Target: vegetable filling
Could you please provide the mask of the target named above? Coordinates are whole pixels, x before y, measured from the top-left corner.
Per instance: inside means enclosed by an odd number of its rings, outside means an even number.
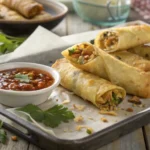
[[[101,101],[97,102],[100,104],[100,109],[105,110],[115,110],[117,105],[121,103],[122,99],[122,98],[121,94],[114,92],[110,91],[105,94],[104,95],[102,98],[103,98],[103,101],[99,102]]]
[[[114,47],[114,44],[115,46],[118,42],[118,37],[115,32],[109,31],[108,31],[104,33],[101,40],[100,41],[101,47],[104,49],[110,48],[109,49]]]
[[[71,56],[73,61],[76,63],[80,64],[84,64],[92,60],[96,57],[96,55],[92,46],[85,44],[82,44],[75,46],[71,48],[68,50],[69,54],[69,56]]]

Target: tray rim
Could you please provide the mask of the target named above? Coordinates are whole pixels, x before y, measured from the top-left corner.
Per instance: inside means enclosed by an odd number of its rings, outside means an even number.
[[[11,113],[3,108],[0,108],[0,114],[4,116],[25,128],[29,131],[37,136],[39,136],[39,135],[45,139],[49,140],[55,144],[56,145],[57,145],[68,148],[73,146],[77,148],[82,147],[88,144],[88,145],[92,145],[92,142],[97,140],[97,139],[101,140],[100,138],[104,139],[104,136],[110,132],[116,131],[119,128],[124,128],[128,125],[126,124],[132,124],[132,123],[137,121],[137,122],[143,119],[146,122],[140,122],[140,124],[132,126],[132,128],[128,130],[129,131],[123,133],[121,132],[120,131],[116,138],[110,140],[112,141],[132,131],[149,123],[150,121],[150,119],[144,119],[144,117],[148,116],[149,118],[150,114],[150,109],[144,111],[129,117],[110,126],[94,133],[86,137],[85,137],[78,139],[72,140],[64,139],[60,139],[53,135],[51,135],[45,132],[39,128],[28,122]],[[110,142],[107,142],[101,145],[102,146],[109,143]],[[87,149],[87,147],[86,146],[86,150],[92,150],[91,148]],[[36,145],[42,148],[40,144],[39,146],[38,144]],[[37,144],[35,143],[34,143],[31,141],[33,144]],[[68,150],[66,149],[61,149],[64,150]],[[26,136],[26,134],[23,135]],[[22,138],[24,138],[23,136]],[[99,144],[101,144],[100,142]],[[98,146],[97,148],[99,148]],[[4,127],[5,129],[5,126]]]

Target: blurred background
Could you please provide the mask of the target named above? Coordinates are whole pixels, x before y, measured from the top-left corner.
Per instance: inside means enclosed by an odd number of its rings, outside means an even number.
[[[112,17],[116,15],[114,11],[117,10],[120,16],[119,17],[123,16],[122,17],[121,19],[125,21],[142,20],[148,23],[150,22],[150,0],[57,0],[63,3],[68,7],[70,12],[71,12],[75,11],[83,20],[90,21],[93,23],[98,25],[111,26],[118,24],[123,21],[119,21],[113,24],[111,19],[106,15],[108,12],[111,17]],[[105,22],[107,19],[109,20],[108,23],[102,23],[103,17],[105,18]],[[93,21],[92,19],[93,17]],[[95,21],[94,19],[95,17]]]

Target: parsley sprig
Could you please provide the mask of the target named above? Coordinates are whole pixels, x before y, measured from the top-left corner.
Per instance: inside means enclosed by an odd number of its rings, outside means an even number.
[[[3,123],[0,119],[0,143],[1,143],[5,144],[7,139],[7,134],[5,130],[3,128],[2,130]]]
[[[17,109],[18,111],[22,111],[27,113],[30,114],[31,117],[38,122],[40,122],[46,125],[47,126],[54,128],[56,127],[63,122],[67,122],[75,117],[73,113],[71,112],[73,111],[69,111],[68,108],[67,108],[62,105],[56,105],[53,107],[49,109],[44,111],[39,108],[39,107],[32,104],[30,104],[26,106],[21,108]]]
[[[29,76],[25,74],[15,74],[15,79],[21,81],[19,82],[24,82],[29,83],[30,81]]]
[[[6,35],[6,34],[0,32],[0,54],[3,54],[8,53],[13,51],[24,42],[26,38],[19,37],[19,38]]]

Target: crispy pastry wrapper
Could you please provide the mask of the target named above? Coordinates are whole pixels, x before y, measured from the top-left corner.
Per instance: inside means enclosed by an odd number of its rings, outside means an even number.
[[[91,73],[99,76],[105,79],[109,79],[108,78],[105,68],[102,57],[100,56],[98,51],[100,50],[95,46],[87,42],[83,42],[85,43],[81,43],[73,46],[63,51],[62,50],[62,54],[68,61],[69,59],[70,63],[76,67],[85,71],[87,71]],[[88,53],[89,53],[90,50],[91,54],[89,54],[91,58],[88,59],[88,61],[84,62],[83,63],[78,61],[80,56],[83,54],[77,55],[77,56],[75,59],[74,56],[69,53],[70,49],[71,50],[73,49],[78,49],[80,51],[84,51]]]
[[[139,45],[141,46],[134,47],[130,49],[128,49],[129,52],[134,53],[148,60],[150,60],[150,45]]]
[[[109,81],[122,87],[130,94],[136,95],[141,97],[148,98],[150,97],[150,83],[149,85],[150,79],[150,61],[149,61],[138,55],[130,52],[128,51],[121,51],[113,52],[109,53],[109,54],[102,50],[97,48],[94,46],[88,43],[80,43],[62,52],[63,56],[70,61],[70,63],[76,67],[81,69],[109,80]],[[88,53],[89,55],[89,59],[80,62],[79,56],[86,57]],[[94,57],[90,58],[91,55],[92,57],[93,53],[91,52],[94,52]]]
[[[16,12],[10,9],[5,6],[0,4],[0,19],[8,20],[15,21],[13,20],[17,21],[21,21],[26,19],[25,18]]]
[[[23,16],[27,18],[31,18],[39,14],[40,14],[43,9],[43,6],[35,1],[33,0],[0,0],[0,3],[8,7],[9,8],[14,10],[18,12],[23,15]]]
[[[114,110],[119,103],[119,102],[116,103],[112,97],[112,93],[115,93],[115,96],[121,100],[120,103],[126,95],[126,93],[124,89],[118,86],[114,85],[110,82],[106,80],[94,75],[83,71],[77,68],[72,65],[65,59],[60,59],[55,62],[52,67],[56,69],[60,74],[61,78],[61,85],[67,89],[74,92],[77,95],[81,97],[85,100],[87,100],[89,101],[100,109],[105,110]]]
[[[15,11],[12,10],[4,5],[0,4],[0,19],[2,19],[10,21],[37,21],[48,20],[52,18],[52,15],[44,11],[43,11],[39,14],[31,19],[28,19],[24,17]]]
[[[150,70],[150,61],[145,59],[142,57],[136,54],[132,53],[128,51],[119,51],[111,53],[110,54],[118,59],[123,62],[129,65],[141,70],[142,71],[149,72]]]
[[[150,41],[150,26],[146,25],[137,25],[135,26],[131,26],[115,28],[111,28],[106,30],[101,31],[97,36],[95,39],[94,44],[98,47],[107,52],[111,52],[123,50],[127,49],[144,44],[149,43]]]
[[[150,98],[150,71],[147,72],[143,71],[140,69],[129,65],[124,62],[121,61],[115,57],[103,51],[99,51],[101,56],[102,56],[104,61],[105,65],[109,78],[109,80],[113,83],[122,87],[126,90],[127,93],[139,96],[140,97],[146,98]]]

